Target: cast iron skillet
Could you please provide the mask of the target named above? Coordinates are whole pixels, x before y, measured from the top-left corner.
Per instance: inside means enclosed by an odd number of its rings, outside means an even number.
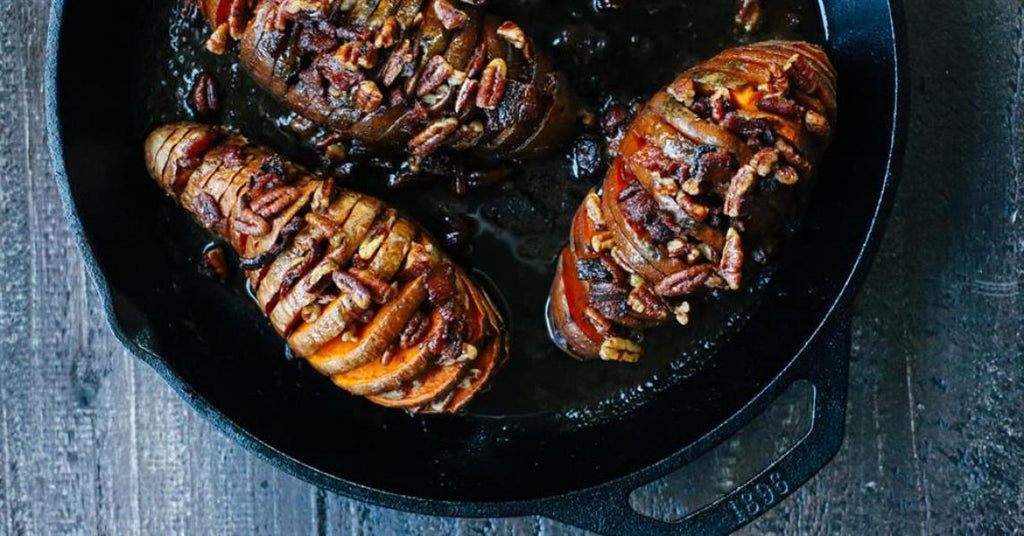
[[[422,418],[378,408],[341,392],[300,363],[280,358],[280,343],[246,299],[195,274],[194,260],[203,240],[149,182],[143,170],[140,125],[152,124],[132,103],[138,96],[132,62],[143,35],[127,15],[138,2],[55,2],[51,15],[46,83],[50,145],[67,216],[101,296],[114,333],[125,346],[160,373],[195,409],[235,440],[277,466],[334,492],[388,507],[436,515],[481,517],[544,515],[599,532],[719,534],[736,529],[774,505],[817,472],[837,452],[843,436],[850,343],[849,313],[852,299],[869,266],[893,198],[907,110],[906,72],[899,8],[884,0],[821,0],[827,49],[840,74],[840,125],[800,235],[758,293],[760,298],[714,347],[707,365],[693,368],[669,359],[651,361],[664,369],[627,391],[609,391],[603,399],[564,403],[557,411],[500,411],[501,403],[462,417]],[[802,378],[814,386],[812,429],[784,456],[722,498],[671,525],[636,513],[627,502],[633,490],[684,465],[731,435],[770,404],[789,385]],[[576,364],[551,364],[555,386],[604,381]],[[495,390],[515,393],[516,372]]]

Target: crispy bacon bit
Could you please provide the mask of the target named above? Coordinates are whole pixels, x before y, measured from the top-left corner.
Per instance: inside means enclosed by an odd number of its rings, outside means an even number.
[[[771,124],[767,119],[761,118],[746,118],[732,111],[726,115],[721,124],[725,128],[744,137],[749,144],[756,145],[770,146],[774,145],[776,138]]]
[[[204,227],[211,228],[219,222],[223,217],[217,201],[208,193],[204,191],[192,198],[192,209]]]

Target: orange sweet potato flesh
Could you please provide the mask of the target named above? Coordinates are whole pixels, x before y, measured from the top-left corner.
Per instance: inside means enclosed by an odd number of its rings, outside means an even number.
[[[429,341],[437,341],[444,356],[464,349],[451,346],[468,340],[478,345],[504,331],[503,322],[483,290],[448,258],[430,236],[414,222],[381,201],[354,191],[341,190],[226,129],[192,123],[177,123],[158,128],[146,139],[146,167],[159,185],[210,230],[222,236],[238,252],[258,303],[295,353],[343,389],[386,406],[413,410],[451,394],[466,377],[467,363],[440,368]],[[507,358],[507,346],[489,344],[475,361],[471,392],[462,390],[457,403],[440,406],[438,412],[457,412],[492,379],[496,366]],[[401,336],[414,316],[430,319],[425,339],[407,348],[400,348]],[[466,315],[459,336],[450,336],[441,317],[441,309]],[[431,291],[431,285],[443,285],[452,282],[447,292]],[[395,391],[407,393],[403,400],[392,400]],[[448,300],[466,305],[453,308]]]
[[[658,317],[687,323],[693,301],[704,299],[708,287],[739,289],[747,258],[769,259],[799,215],[799,200],[804,198],[823,154],[830,142],[837,116],[836,73],[822,49],[803,42],[769,41],[731,49],[683,73],[644,106],[623,137],[600,192],[600,223],[581,221],[583,209],[574,220],[570,243],[560,258],[547,312],[553,339],[559,347],[577,359],[614,358],[614,351],[602,356],[602,347],[612,339],[629,339]],[[579,261],[593,260],[597,254],[630,275],[628,284],[605,275],[602,284],[619,290],[602,294],[602,306],[618,315],[604,320],[599,333],[593,323],[595,299],[589,291],[594,283],[579,277]],[[601,232],[603,252],[594,252],[589,241]]]

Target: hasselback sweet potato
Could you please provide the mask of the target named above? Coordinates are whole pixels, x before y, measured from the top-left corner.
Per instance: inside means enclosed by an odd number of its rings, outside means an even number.
[[[514,157],[527,156],[562,145],[572,133],[577,110],[563,75],[553,69],[548,57],[519,26],[487,14],[481,1],[455,0],[197,0],[202,11],[215,30],[208,47],[219,52],[233,38],[239,40],[241,65],[258,83],[300,115],[374,149],[392,149],[422,158],[443,147]]]
[[[218,128],[187,122],[158,127],[145,141],[146,163],[153,178],[204,226],[224,238],[239,255],[259,306],[295,353],[342,388],[386,406],[426,412],[456,412],[485,386],[508,353],[503,320],[486,294],[442,252],[433,239],[410,219],[375,198],[335,187],[332,180],[321,180],[264,148],[249,143],[243,136]]]
[[[687,71],[651,99],[628,128],[600,191],[590,192],[573,220],[570,242],[559,259],[547,315],[554,339],[563,350],[578,358],[635,361],[643,349],[630,338],[638,330],[672,320],[687,324],[692,302],[711,288],[740,289],[748,259],[767,262],[797,215],[807,186],[830,139],[837,112],[835,71],[822,49],[802,42],[771,41],[731,49]]]

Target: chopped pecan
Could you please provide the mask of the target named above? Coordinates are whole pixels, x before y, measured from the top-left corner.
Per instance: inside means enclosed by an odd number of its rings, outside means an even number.
[[[640,285],[633,289],[628,296],[627,303],[634,312],[637,313],[647,320],[660,320],[667,317],[669,310],[666,304],[649,290],[648,286]]]
[[[807,173],[811,171],[811,165],[809,161],[797,152],[795,148],[784,140],[778,139],[775,144],[775,147],[779,152],[783,159],[801,173]]]
[[[465,12],[454,7],[449,0],[434,0],[433,6],[435,15],[436,15],[445,29],[450,31],[460,28],[465,25],[468,20],[468,16]]]
[[[715,265],[708,263],[698,265],[689,267],[667,277],[661,281],[654,287],[654,291],[660,296],[671,298],[675,298],[685,296],[691,294],[700,288],[705,283],[715,270]]]
[[[527,39],[524,31],[515,22],[507,21],[500,25],[496,31],[497,35],[501,37],[512,46],[517,49],[523,50],[527,43]]]
[[[371,81],[362,81],[356,88],[353,96],[353,100],[356,108],[365,113],[371,113],[377,110],[381,105],[383,101],[383,96],[379,88],[375,82]]]
[[[689,324],[689,313],[691,312],[691,308],[689,302],[683,301],[673,311],[676,319],[679,324],[685,326]]]
[[[404,350],[412,347],[421,342],[429,331],[430,325],[429,318],[422,310],[417,310],[407,323],[400,334],[399,343],[399,348]]]
[[[824,138],[829,136],[831,133],[831,128],[827,118],[822,114],[813,110],[807,110],[807,111],[804,117],[804,122],[807,129],[813,136]]]
[[[750,161],[750,165],[754,167],[758,176],[765,177],[770,176],[772,172],[777,166],[779,158],[779,151],[774,148],[763,148],[754,155]]]
[[[695,220],[699,222],[702,222],[706,220],[709,214],[710,208],[698,202],[684,192],[680,192],[676,195],[675,199],[687,214]]]
[[[399,23],[394,16],[388,16],[374,34],[373,41],[374,47],[380,49],[389,48],[395,44],[396,38],[400,31]]]
[[[292,186],[283,186],[269,190],[251,201],[250,208],[257,214],[264,218],[270,218],[278,214],[298,199],[300,194],[298,189]]]
[[[434,55],[425,65],[420,75],[419,82],[416,88],[415,95],[421,98],[429,94],[446,82],[453,73],[453,68],[443,56],[439,55]]]
[[[667,92],[677,101],[688,107],[692,106],[696,95],[696,91],[695,84],[691,78],[687,77],[683,77],[676,80],[667,88]]]
[[[791,185],[796,184],[799,180],[799,175],[793,167],[786,165],[782,165],[776,170],[774,175],[776,180],[780,183],[786,185]]]
[[[451,137],[451,146],[457,150],[464,150],[476,146],[483,137],[485,131],[483,123],[477,119],[469,123],[459,126]]]
[[[492,110],[497,108],[501,100],[504,95],[507,82],[507,64],[502,58],[495,58],[489,62],[483,72],[476,98],[476,105],[480,108],[487,110]]]
[[[744,253],[742,249],[742,240],[740,235],[735,228],[730,227],[727,233],[725,245],[723,249],[721,261],[719,267],[719,273],[728,285],[731,290],[739,290],[742,279],[742,269],[744,261]]]
[[[218,26],[206,41],[205,46],[208,51],[216,55],[222,55],[226,51],[230,38],[230,31],[228,23],[225,23]]]
[[[422,131],[410,140],[409,144],[412,156],[426,156],[434,152],[448,139],[458,126],[458,121],[453,118],[445,118],[436,120],[430,124]]]
[[[374,47],[367,43],[362,41],[353,41],[346,43],[337,49],[334,55],[335,59],[343,66],[350,71],[356,71],[360,69],[371,69],[376,65],[377,59],[377,51]]]

